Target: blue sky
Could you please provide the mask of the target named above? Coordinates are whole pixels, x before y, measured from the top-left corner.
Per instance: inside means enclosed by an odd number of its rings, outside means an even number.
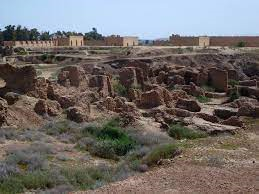
[[[127,35],[135,35],[146,39],[167,37],[173,33],[184,35],[259,35],[259,0],[0,0],[1,4],[0,17],[0,28],[3,29],[5,25],[12,24],[16,25],[19,24],[29,27],[35,27],[41,30],[49,30],[52,32],[59,30],[87,32],[93,27],[97,27],[98,31],[106,35],[114,34]]]

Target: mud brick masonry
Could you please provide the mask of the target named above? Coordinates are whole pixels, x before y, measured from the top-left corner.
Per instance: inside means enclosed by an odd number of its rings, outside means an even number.
[[[32,47],[41,48],[56,47],[60,46],[67,47],[71,47],[92,46],[119,46],[123,47],[136,46],[138,45],[138,37],[134,37],[128,36],[123,37],[116,35],[106,37],[102,40],[84,40],[84,36],[71,36],[63,38],[56,38],[52,40],[46,41],[4,41],[4,46],[15,47]]]
[[[173,35],[171,36],[170,37],[169,44],[173,46],[236,46],[241,42],[243,42],[244,43],[246,47],[259,47],[259,36],[209,36],[199,36],[201,37],[192,36],[194,37],[190,36],[191,37],[185,36]]]

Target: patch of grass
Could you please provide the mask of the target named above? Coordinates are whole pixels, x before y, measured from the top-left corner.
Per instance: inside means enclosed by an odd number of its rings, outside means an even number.
[[[144,159],[143,158],[143,163],[147,164],[148,166],[152,166],[157,164],[161,159],[166,159],[173,158],[176,154],[178,150],[177,146],[174,144],[166,144],[155,147]]]
[[[94,186],[98,183],[103,182],[109,182],[111,179],[112,170],[106,167],[90,168],[84,168],[80,167],[82,168],[73,168],[75,169],[68,168],[62,169],[61,174],[65,177],[68,182],[76,188],[81,190],[92,189],[96,187]]]
[[[0,193],[10,194],[15,193],[21,193],[25,191],[26,190],[35,189],[45,189],[53,187],[55,183],[55,180],[53,180],[48,171],[36,171],[34,172],[30,172],[22,174],[14,175],[16,176],[11,176],[6,179],[0,183]]]
[[[109,182],[111,179],[111,169],[106,167],[106,168],[99,167],[93,168],[78,167],[74,168],[66,168],[42,171],[26,172],[27,173],[13,175],[0,182],[0,193],[9,194],[21,193],[27,190],[43,190],[53,188],[59,185],[72,185],[74,189],[78,189],[82,190],[91,189],[96,187],[96,185],[102,185],[99,183]]]
[[[199,96],[195,98],[201,103],[207,103],[211,101],[211,99],[205,96]]]
[[[203,138],[207,137],[207,134],[202,132],[197,132],[184,126],[181,124],[173,124],[175,125],[171,125],[168,132],[169,136],[170,136],[176,139],[194,139]]]

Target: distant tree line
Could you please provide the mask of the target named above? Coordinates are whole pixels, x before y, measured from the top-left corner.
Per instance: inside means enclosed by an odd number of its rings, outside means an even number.
[[[13,25],[7,25],[2,31],[0,28],[0,42],[5,41],[26,41],[45,40],[51,40],[52,38],[59,37],[67,37],[73,35],[79,35],[84,36],[85,39],[90,40],[101,40],[103,39],[103,35],[98,33],[96,28],[93,28],[92,31],[88,32],[84,34],[83,33],[75,32],[67,31],[69,32],[63,31],[58,31],[52,34],[48,31],[43,31],[41,32],[36,28],[29,29],[20,25],[17,26]]]

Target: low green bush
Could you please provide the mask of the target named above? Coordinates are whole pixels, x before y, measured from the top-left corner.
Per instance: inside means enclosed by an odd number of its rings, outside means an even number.
[[[231,79],[228,81],[228,85],[232,86],[230,87],[236,87],[234,86],[239,85],[239,81],[238,81]]]
[[[201,132],[197,132],[184,126],[181,124],[173,124],[175,125],[171,125],[168,131],[169,136],[170,136],[176,139],[192,139],[203,138],[207,136],[205,133]]]
[[[81,131],[85,135],[83,136],[88,136],[94,139],[95,141],[94,145],[90,148],[89,149],[90,153],[91,153],[97,156],[105,158],[116,159],[117,157],[115,156],[122,156],[124,155],[135,147],[136,143],[119,125],[120,125],[120,121],[117,119],[112,119],[101,127],[93,126],[95,125],[89,126],[88,126]]]
[[[211,101],[211,99],[205,96],[199,96],[195,98],[201,103],[207,103]]]
[[[246,46],[246,43],[242,41],[240,41],[239,43],[238,41],[237,47],[240,47],[241,48]]]
[[[74,189],[78,189],[83,190],[95,188],[96,185],[100,185],[100,183],[108,182],[112,179],[111,175],[112,171],[110,168],[106,167],[105,168],[99,167],[94,168],[78,167],[73,168],[66,168],[56,169],[41,171],[27,172],[10,176],[0,182],[0,193],[7,194],[11,194],[22,193],[28,190],[43,190],[53,188],[59,185],[72,185]]]
[[[236,90],[234,90],[230,92],[228,96],[229,96],[229,102],[232,102],[240,97],[240,95],[238,91]]]
[[[145,158],[144,156],[143,163],[148,165],[149,166],[155,165],[157,164],[159,160],[164,159],[168,159],[174,157],[176,153],[178,150],[177,146],[174,144],[165,144],[158,146],[153,149]]]
[[[121,84],[118,80],[113,80],[113,86],[114,90],[118,95],[123,96],[127,96],[127,94],[128,92],[126,87]]]

